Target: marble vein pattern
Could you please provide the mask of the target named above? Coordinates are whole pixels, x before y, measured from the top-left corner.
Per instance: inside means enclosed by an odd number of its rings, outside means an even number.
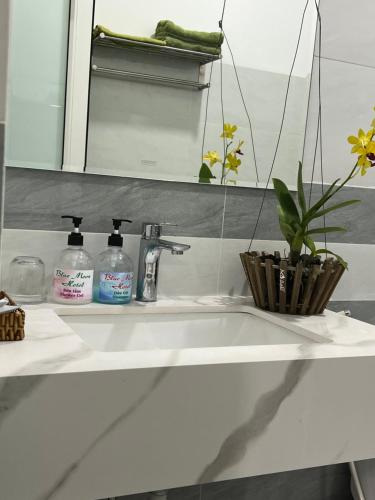
[[[43,493],[37,500],[52,500],[54,497],[76,471],[80,465],[97,446],[102,440],[106,439],[111,432],[121,425],[123,425],[127,418],[134,414],[144,402],[157,388],[163,381],[172,367],[170,366],[159,369],[157,374],[150,384],[146,391],[137,398],[124,413],[119,415],[107,426],[103,430],[87,448],[61,475],[48,490]],[[176,357],[178,357],[178,351],[172,355],[171,364],[173,366]]]
[[[39,385],[45,381],[46,375],[28,376],[23,375],[32,371],[34,366],[42,366],[46,369],[57,371],[71,362],[78,359],[83,359],[91,354],[91,350],[87,346],[83,344],[80,348],[64,354],[39,360],[31,363],[17,371],[10,378],[0,379],[0,429],[3,423],[6,418],[11,418],[12,413],[23,400],[28,397],[37,390]],[[45,337],[45,340],[56,338],[55,336]],[[40,338],[37,342],[41,342]]]
[[[305,373],[311,362],[307,361],[295,361],[290,364],[287,369],[284,378],[277,387],[262,395],[256,404],[253,412],[248,421],[243,424],[232,432],[224,441],[215,459],[210,463],[206,467],[199,477],[197,483],[205,483],[213,481],[226,469],[241,461],[245,455],[248,447],[267,430],[268,425],[270,424],[277,413],[284,400],[290,395]]]

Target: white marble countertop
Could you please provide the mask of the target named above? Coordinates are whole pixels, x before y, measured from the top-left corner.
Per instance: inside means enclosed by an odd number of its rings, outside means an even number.
[[[0,470],[1,498],[23,500],[90,500],[282,471],[375,457],[375,443],[372,437],[375,418],[375,401],[372,396],[375,373],[375,327],[327,310],[322,316],[302,317],[273,314],[257,309],[245,299],[220,297],[189,298],[185,297],[145,305],[136,303],[126,306],[63,306],[47,304],[26,308],[26,339],[20,342],[0,343]],[[94,351],[81,340],[57,314],[100,313],[129,314],[176,311],[176,307],[186,311],[246,311],[318,341],[312,343],[149,351],[107,352]]]
[[[162,299],[155,303],[147,304],[134,303],[124,306],[110,306],[95,304],[83,306],[68,306],[48,303],[37,306],[26,306],[26,336],[23,342],[8,342],[0,344],[0,377],[55,374],[143,368],[278,361],[375,356],[375,326],[326,310],[323,315],[306,317],[282,315],[263,311],[253,306],[249,299],[224,297],[181,297],[173,299]],[[62,311],[66,314],[73,315],[79,312],[92,313],[111,313],[130,314],[142,312],[146,314],[156,309],[170,312],[177,307],[189,311],[203,311],[208,307],[213,311],[232,310],[250,312],[259,317],[307,336],[323,336],[327,342],[314,342],[306,344],[293,344],[203,348],[172,350],[118,352],[104,352],[94,351],[79,338],[56,312]]]

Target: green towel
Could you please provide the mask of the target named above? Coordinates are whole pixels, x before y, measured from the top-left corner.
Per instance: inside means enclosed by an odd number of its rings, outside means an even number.
[[[222,32],[205,32],[189,30],[183,28],[168,20],[160,20],[155,31],[155,35],[158,39],[165,40],[167,36],[185,42],[218,48],[222,45],[224,37]]]
[[[107,36],[119,38],[126,40],[135,41],[152,44],[164,46],[166,45],[166,42],[162,40],[154,38],[139,36],[124,34],[116,33],[101,25],[96,25],[93,31],[93,38],[95,38],[101,34],[99,33],[103,33]]]
[[[167,46],[174,47],[180,49],[188,50],[210,54],[220,56],[221,52],[221,48],[219,48],[212,46],[207,46],[196,43],[190,43],[168,36],[164,38]]]

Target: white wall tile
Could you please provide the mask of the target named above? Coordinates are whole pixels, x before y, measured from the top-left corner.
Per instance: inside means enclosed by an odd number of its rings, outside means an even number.
[[[358,128],[369,129],[374,115],[373,107],[375,103],[375,69],[331,60],[322,59],[321,66],[322,122],[324,180],[330,182],[337,178],[346,176],[355,163],[356,157],[350,153],[352,147],[347,141],[347,137],[357,133]],[[310,176],[314,151],[318,113],[317,58],[315,58],[308,122],[306,148],[304,162],[306,181]],[[357,176],[350,184],[365,187],[375,187],[375,172],[369,171],[365,177]],[[320,164],[317,160],[315,180],[320,182]]]
[[[203,238],[169,237],[170,240],[192,245],[191,249],[183,255],[176,256],[164,251],[161,257],[159,272],[159,286],[158,290],[159,296],[188,295],[217,295],[217,288],[221,239]],[[60,251],[66,247],[68,233],[56,231],[16,230],[7,229],[3,231],[2,246],[2,256],[1,265],[4,272],[4,286],[6,287],[9,262],[17,255],[29,255],[41,257],[46,266],[47,278],[47,289],[51,281],[51,276],[54,264]],[[84,237],[85,246],[91,255],[95,256],[106,248],[107,240],[107,235],[99,233],[86,233]],[[137,273],[139,243],[140,237],[135,235],[126,235],[124,249],[130,255]]]
[[[322,56],[363,65],[367,65],[375,67],[375,60],[373,48],[374,42],[375,1],[371,0],[362,0],[358,3],[351,0],[320,0],[320,6],[322,21]]]
[[[182,256],[174,256],[165,251],[161,257],[159,281],[159,296],[200,295],[251,295],[246,281],[239,255],[248,249],[249,239],[233,239],[195,238],[176,237],[172,240],[191,245],[191,249]],[[375,245],[340,244],[332,243],[328,245],[331,250],[341,255],[349,264],[349,271],[345,273],[334,295],[332,300],[375,300],[375,269],[371,266],[365,266],[364,263],[371,262],[375,249]],[[5,276],[5,285],[9,262],[17,255],[32,255],[41,257],[46,264],[47,274],[47,282],[50,283],[53,266],[58,254],[66,245],[67,234],[63,232],[14,230],[4,229],[2,241],[2,266]],[[106,234],[88,233],[85,237],[86,248],[92,255],[96,255],[106,247]],[[252,247],[253,250],[280,251],[282,255],[287,252],[287,245],[284,241],[255,240]],[[129,235],[125,241],[125,249],[132,259],[137,269],[139,242],[139,236]]]

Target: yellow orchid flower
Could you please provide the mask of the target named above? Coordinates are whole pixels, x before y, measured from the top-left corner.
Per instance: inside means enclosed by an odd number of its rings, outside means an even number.
[[[358,136],[350,136],[348,137],[348,141],[349,143],[354,145],[352,149],[352,153],[356,153],[358,150],[358,148],[366,148],[366,147],[371,140],[374,134],[374,130],[370,129],[366,134],[363,130],[364,129],[359,129],[358,134]]]
[[[238,173],[238,168],[241,164],[241,160],[238,158],[237,157],[235,153],[229,153],[227,156],[226,160],[227,162],[225,165],[225,167],[229,170],[234,171],[237,175]]]
[[[358,155],[357,165],[362,177],[367,173],[367,169],[373,166],[373,164],[370,160],[375,153],[375,142],[372,140],[375,134],[374,127],[366,133],[361,128],[358,132],[358,136],[348,136],[348,142],[353,145],[351,153]],[[372,123],[372,126],[375,125],[375,118]]]
[[[228,123],[224,123],[223,130],[222,134],[221,135],[222,138],[233,139],[235,133],[238,127],[236,125],[232,125]]]
[[[216,163],[221,163],[222,161],[217,151],[208,151],[204,157],[203,158],[204,160],[209,161],[211,167]]]
[[[361,175],[362,176],[363,176],[367,173],[367,169],[373,166],[371,162],[367,157],[366,155],[361,155],[358,160],[358,162],[357,164],[359,168]]]

